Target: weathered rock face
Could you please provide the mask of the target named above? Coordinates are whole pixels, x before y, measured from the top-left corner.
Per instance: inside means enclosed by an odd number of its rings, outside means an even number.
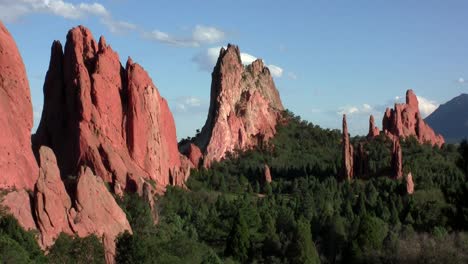
[[[275,128],[283,108],[279,95],[269,70],[260,59],[245,68],[242,64],[238,46],[228,45],[227,49],[222,48],[216,65],[212,73],[211,96],[210,105],[207,120],[201,132],[194,141],[204,155],[203,164],[208,167],[213,161],[217,161],[223,158],[227,152],[231,152],[237,149],[245,150],[263,143],[273,137],[276,132]],[[182,145],[181,149],[187,147]]]
[[[342,177],[347,180],[351,180],[353,178],[354,174],[354,165],[353,146],[351,145],[347,126],[346,116],[345,114],[343,115],[342,128]]]
[[[272,178],[269,166],[266,163],[264,166],[264,182],[266,183],[270,183],[272,182]]]
[[[421,144],[428,142],[433,145],[442,146],[444,143],[444,138],[440,135],[436,134],[425,122],[422,118],[419,109],[419,104],[416,96],[412,90],[408,90],[406,94],[406,104],[395,104],[394,110],[387,108],[383,119],[383,130],[389,137],[404,137],[415,136]]]
[[[34,196],[34,209],[38,227],[40,232],[40,245],[44,248],[50,247],[61,232],[71,235],[73,234],[69,217],[69,211],[72,206],[71,200],[61,179],[55,156],[51,149],[43,146],[39,151],[40,173],[36,186]]]
[[[407,193],[409,194],[413,194],[414,192],[414,184],[412,174],[413,173],[409,172],[406,178],[406,185]]]
[[[192,143],[188,143],[188,147],[186,149],[185,154],[193,165],[194,167],[198,167],[200,164],[203,158],[203,155],[199,147]]]
[[[24,65],[22,59],[15,43],[11,35],[0,21],[0,114],[0,158],[0,168],[2,172],[0,176],[0,189],[10,189],[14,188],[19,189],[25,188],[31,190],[33,189],[38,176],[38,167],[31,148],[31,129],[33,125],[33,116],[29,85]]]
[[[59,41],[53,42],[51,59],[44,86],[44,106],[41,121],[37,132],[33,139],[36,150],[42,145],[50,146],[57,155],[58,163],[62,175],[76,175],[81,166],[88,166],[106,182],[111,183],[116,193],[126,190],[141,192],[142,181],[152,180],[157,183],[158,188],[163,188],[168,184],[182,181],[177,177],[185,177],[178,150],[174,120],[166,101],[160,96],[156,87],[143,68],[129,59],[124,69],[120,63],[118,55],[107,44],[102,36],[97,43],[88,29],[80,26],[69,31],[64,53]]]
[[[370,115],[369,124],[369,131],[367,137],[369,139],[375,138],[375,137],[379,136],[380,132],[380,130],[375,125],[375,121],[373,115]]]
[[[2,205],[8,209],[9,213],[15,217],[20,225],[26,230],[37,230],[36,224],[34,220],[31,208],[31,201],[30,197],[28,193],[24,188],[20,190],[14,191],[7,193],[4,197],[0,197],[0,201]]]
[[[72,227],[78,236],[83,237],[91,234],[95,234],[99,237],[103,237],[103,241],[106,253],[106,263],[113,263],[115,254],[115,238],[126,230],[131,232],[131,228],[125,214],[118,205],[113,197],[107,189],[102,179],[94,175],[90,168],[81,167],[76,191],[76,208],[70,210],[70,217],[72,220]]]
[[[403,176],[403,168],[402,155],[402,151],[399,139],[397,138],[393,140],[392,156],[391,163],[393,174],[393,176],[397,179],[401,179]]]

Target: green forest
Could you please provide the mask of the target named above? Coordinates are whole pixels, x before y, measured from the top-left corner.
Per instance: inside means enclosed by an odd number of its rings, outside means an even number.
[[[340,180],[341,160],[341,131],[321,128],[285,110],[284,117],[287,121],[277,127],[277,134],[268,145],[244,152],[230,153],[225,160],[213,164],[210,169],[193,170],[185,188],[169,187],[164,195],[156,198],[155,208],[150,208],[146,202],[135,194],[129,194],[118,200],[120,205],[126,213],[134,234],[122,233],[117,240],[116,263],[350,263],[468,263],[468,143],[464,141],[457,145],[447,144],[440,148],[419,144],[415,138],[402,139],[404,171],[412,173],[416,191],[411,195],[406,194],[406,181],[391,179],[391,141],[382,135],[364,146],[369,158],[369,173],[364,177],[357,177],[350,181]],[[104,263],[104,251],[98,237],[76,238],[61,235],[46,256],[33,239],[36,234],[22,230],[14,218],[3,211],[0,215],[0,263]],[[273,180],[269,184],[264,178],[265,163],[269,166]],[[356,137],[351,140],[355,147],[365,138]]]

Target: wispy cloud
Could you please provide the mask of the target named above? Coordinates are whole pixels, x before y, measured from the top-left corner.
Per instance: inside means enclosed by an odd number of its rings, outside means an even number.
[[[175,100],[170,100],[171,107],[174,112],[177,113],[194,113],[196,114],[200,113],[204,113],[208,110],[206,108],[208,107],[207,103],[200,99],[200,98],[192,96],[182,96],[184,97],[180,97],[173,99]]]
[[[156,41],[166,44],[176,46],[194,47],[198,47],[205,44],[209,44],[218,43],[224,39],[226,34],[225,32],[217,28],[209,26],[197,25],[192,30],[192,35],[188,36],[179,37],[159,30],[154,30],[150,32],[144,32],[143,35],[145,38]]]
[[[192,59],[198,66],[200,70],[211,71],[215,65],[219,56],[220,50],[223,47],[211,47],[195,55]],[[272,76],[276,78],[282,77],[284,71],[282,67],[272,64],[265,64],[269,69]],[[254,61],[258,59],[258,57],[248,53],[241,52],[240,57],[241,55],[241,60],[244,65],[249,65]]]
[[[68,19],[75,20],[90,16],[100,18],[100,22],[106,26],[111,32],[116,33],[136,29],[136,26],[126,21],[115,20],[105,6],[99,3],[87,3],[83,2],[79,3],[74,3],[61,0],[0,0],[0,19],[9,22],[13,22],[24,16],[35,13],[40,13],[53,15]]]

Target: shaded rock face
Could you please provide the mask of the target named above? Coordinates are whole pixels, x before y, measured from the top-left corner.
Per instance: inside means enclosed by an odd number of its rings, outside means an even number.
[[[184,153],[193,165],[195,167],[199,167],[203,158],[203,155],[199,147],[192,143],[188,143],[188,147],[186,149],[185,153]]]
[[[29,190],[33,189],[38,176],[38,167],[31,148],[31,129],[33,125],[33,114],[28,80],[23,62],[14,40],[4,25],[0,21],[0,131],[0,168],[2,172],[0,176],[0,189],[20,189],[25,188]]]
[[[375,125],[374,115],[370,115],[369,124],[369,131],[367,137],[369,139],[375,138],[375,137],[379,136],[380,132],[380,130]]]
[[[244,150],[261,144],[273,137],[276,132],[275,128],[281,115],[283,108],[279,95],[269,70],[260,59],[246,67],[242,65],[239,48],[233,45],[228,45],[227,49],[222,48],[216,65],[213,71],[212,76],[210,105],[207,120],[199,135],[195,138],[194,142],[204,154],[203,165],[208,166],[213,162],[224,158],[225,154],[237,149]],[[187,147],[182,145],[181,149]]]
[[[403,166],[402,155],[402,151],[399,139],[395,139],[394,141],[393,139],[393,145],[392,152],[391,165],[393,173],[393,176],[397,179],[401,179],[403,176]]]
[[[425,143],[427,142],[433,145],[442,146],[444,143],[444,138],[440,135],[436,134],[426,123],[422,118],[419,109],[417,97],[412,90],[408,90],[406,94],[406,104],[395,104],[394,110],[387,108],[382,122],[383,124],[383,130],[385,134],[391,137],[404,137],[415,136],[420,143]]]
[[[185,177],[185,172],[181,167],[180,155],[178,151],[174,120],[166,101],[160,96],[156,87],[144,69],[129,59],[124,69],[120,63],[118,55],[106,43],[102,36],[97,43],[88,29],[80,26],[69,31],[64,53],[61,44],[57,41],[53,43],[50,63],[44,86],[44,106],[41,121],[33,140],[36,151],[41,144],[51,147],[57,155],[59,167],[62,175],[76,175],[81,166],[87,166],[106,182],[111,183],[116,193],[125,190],[142,192],[142,181],[149,180],[155,181],[158,187],[163,188],[172,182],[183,182],[176,177]]]
[[[353,147],[350,142],[350,139],[347,126],[346,115],[343,115],[342,128],[342,178],[347,180],[351,180],[353,178],[354,174],[354,164]]]

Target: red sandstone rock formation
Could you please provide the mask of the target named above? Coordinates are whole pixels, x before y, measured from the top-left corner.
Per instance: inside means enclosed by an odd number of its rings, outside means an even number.
[[[409,172],[406,178],[406,185],[407,193],[411,195],[412,194],[414,193],[414,185],[413,178],[411,172]]]
[[[14,191],[7,193],[4,197],[0,197],[1,205],[6,207],[11,214],[17,219],[19,224],[26,230],[36,230],[37,228],[33,216],[31,209],[31,201],[30,197],[28,193],[25,189]]]
[[[397,179],[401,179],[403,176],[403,168],[402,155],[402,151],[399,139],[398,138],[393,140],[392,157],[391,161],[391,165],[393,173],[393,177]]]
[[[193,166],[197,168],[200,164],[203,158],[203,155],[199,147],[192,143],[188,143],[188,146],[185,154],[193,165]]]
[[[71,235],[74,233],[70,226],[72,224],[69,218],[69,211],[72,206],[71,200],[61,179],[55,156],[51,149],[44,146],[40,148],[39,153],[40,171],[34,194],[34,209],[37,223],[40,233],[40,244],[44,249],[52,245],[61,232]]]
[[[346,116],[344,113],[343,117],[342,126],[342,158],[343,156],[342,163],[342,175],[343,179],[351,180],[353,178],[354,174],[353,159],[354,159],[353,152],[353,146],[351,145],[347,126]]]
[[[383,130],[389,137],[404,137],[415,136],[421,144],[428,142],[433,145],[442,146],[444,143],[444,139],[441,135],[437,135],[424,121],[419,111],[419,104],[416,96],[412,90],[408,90],[406,94],[406,104],[395,104],[394,110],[387,108],[383,119]]]
[[[29,85],[24,65],[22,59],[15,43],[11,35],[0,21],[0,131],[0,167],[1,171],[0,180],[0,189],[20,189],[25,188],[31,190],[33,189],[38,176],[38,167],[31,148],[31,129],[33,125],[33,116]]]
[[[89,168],[81,167],[78,178],[78,182],[76,192],[76,208],[70,209],[70,217],[72,220],[72,227],[76,234],[81,237],[87,236],[93,234],[103,238],[103,242],[105,250],[107,263],[113,263],[115,254],[115,240],[117,236],[125,231],[132,231],[125,214],[118,205],[113,197],[106,187],[103,180],[99,177],[95,176]]]
[[[272,179],[270,169],[268,165],[266,163],[264,166],[264,182],[267,183],[271,183],[272,181]]]
[[[158,189],[163,189],[166,185],[176,183],[183,184],[179,177],[185,178],[188,168],[183,168],[177,146],[174,120],[166,101],[160,96],[156,87],[143,68],[129,59],[124,69],[120,63],[118,55],[106,43],[102,36],[97,43],[88,29],[80,26],[69,31],[64,53],[61,44],[57,41],[53,43],[51,59],[44,86],[44,105],[42,117],[34,141],[36,149],[42,145],[50,146],[56,154],[62,175],[76,174],[81,166],[88,166],[106,182],[111,183],[116,193],[126,190],[142,192],[143,181],[156,181]]]
[[[275,128],[283,108],[279,95],[269,70],[260,59],[245,68],[241,61],[239,47],[232,45],[228,45],[227,49],[222,48],[216,65],[212,73],[211,96],[210,105],[207,120],[200,134],[195,138],[194,142],[201,150],[204,155],[203,166],[208,166],[213,162],[224,158],[225,154],[239,149],[244,150],[254,147],[272,138],[276,132]],[[182,144],[181,149],[186,154],[187,144]]]
[[[380,130],[375,125],[375,123],[373,115],[370,115],[369,124],[369,131],[367,137],[369,139],[375,138],[375,137],[379,136],[380,132]]]

